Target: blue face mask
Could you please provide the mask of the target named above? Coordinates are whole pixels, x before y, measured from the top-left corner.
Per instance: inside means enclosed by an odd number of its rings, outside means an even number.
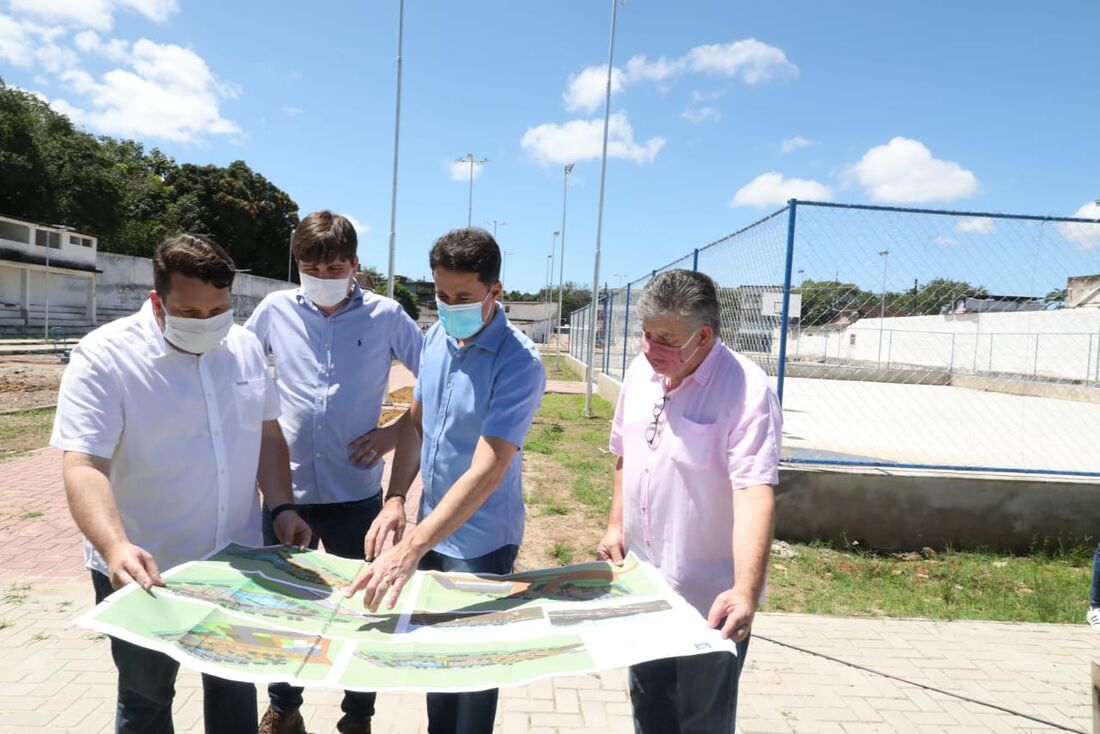
[[[481,302],[468,304],[450,305],[436,299],[439,319],[448,335],[456,339],[467,339],[476,334],[484,326],[484,319],[482,315],[482,307],[491,294],[491,292]]]

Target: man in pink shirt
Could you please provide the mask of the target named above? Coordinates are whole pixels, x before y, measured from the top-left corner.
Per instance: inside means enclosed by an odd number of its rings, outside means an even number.
[[[733,352],[719,340],[720,310],[715,281],[700,273],[677,269],[654,277],[642,292],[637,308],[643,324],[643,353],[634,360],[624,378],[611,433],[610,448],[618,457],[608,528],[596,554],[618,564],[629,549],[651,560],[671,586],[737,645],[737,656],[722,652],[653,661],[630,667],[629,681],[636,733],[733,732],[735,722],[738,681],[748,644],[753,618],[763,591],[772,534],[782,417],[780,407],[769,377],[751,361]]]

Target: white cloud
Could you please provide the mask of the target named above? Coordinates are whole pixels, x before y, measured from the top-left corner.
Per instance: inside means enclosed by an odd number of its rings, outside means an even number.
[[[747,84],[754,85],[778,79],[798,77],[799,68],[789,61],[781,49],[751,38],[730,43],[699,46],[692,49],[685,58],[686,63],[690,69],[697,72],[714,74],[737,78]]]
[[[714,101],[722,97],[726,94],[726,90],[719,90],[711,92],[702,92],[697,90],[693,90],[692,95],[692,100],[696,102]]]
[[[282,107],[282,112],[286,115],[290,117],[296,117],[302,114],[304,110],[301,108],[293,106],[286,105]]]
[[[707,106],[697,108],[689,107],[681,113],[681,117],[693,123],[701,123],[708,120],[714,120],[716,121],[720,119],[720,112],[715,108]]]
[[[653,82],[661,84],[686,73],[695,73],[731,77],[749,85],[798,76],[798,68],[789,61],[782,50],[754,39],[746,39],[728,43],[694,47],[681,57],[670,59],[663,56],[652,61],[644,55],[637,55],[629,59],[625,68],[615,67],[612,71],[612,94],[619,94],[629,85],[644,82]],[[586,67],[579,73],[570,77],[562,98],[567,111],[592,113],[604,104],[607,86],[607,64]],[[697,102],[719,98],[724,92],[707,93],[693,92],[693,99]]]
[[[61,79],[80,97],[85,108],[81,122],[103,133],[139,138],[150,137],[189,143],[206,135],[239,135],[241,130],[237,123],[221,116],[219,100],[236,98],[242,92],[237,85],[218,81],[202,58],[192,50],[170,44],[158,44],[145,38],[133,43],[125,62],[129,69],[117,68],[106,73],[98,82],[86,70],[72,69],[61,74]]]
[[[362,236],[367,234],[371,229],[370,224],[362,224],[358,219],[347,213],[342,213],[341,215],[350,221],[356,231],[357,235]]]
[[[729,206],[743,206],[748,205],[761,207],[786,204],[791,198],[815,201],[829,201],[832,197],[832,189],[818,181],[798,179],[786,179],[778,172],[769,172],[760,175],[737,191]]]
[[[467,161],[451,161],[449,164],[450,176],[452,181],[467,183],[470,179],[471,173],[471,163]],[[483,168],[483,164],[473,161],[473,180],[477,180],[480,176]]]
[[[521,141],[522,146],[539,164],[548,165],[599,159],[601,155],[603,132],[603,119],[588,120],[573,120],[560,125],[548,123],[527,129]],[[654,137],[642,144],[635,142],[633,129],[624,112],[618,112],[610,115],[608,130],[608,157],[630,160],[639,163],[651,163],[666,142],[662,137]]]
[[[985,217],[968,217],[960,220],[954,227],[954,231],[962,233],[990,234],[995,231],[995,223],[991,218]]]
[[[52,74],[76,65],[78,61],[76,54],[69,48],[58,43],[66,33],[63,27],[43,26],[30,21],[22,20],[0,13],[0,59],[18,67],[25,68],[40,66]]]
[[[626,78],[632,83],[645,80],[659,82],[664,81],[682,72],[684,67],[684,59],[670,60],[662,56],[658,60],[650,61],[645,55],[637,55],[628,60],[626,67]]]
[[[849,171],[865,189],[868,196],[875,201],[895,203],[921,203],[935,201],[947,201],[973,196],[978,190],[979,182],[975,175],[955,162],[936,159],[922,142],[898,136],[888,143],[869,149]]]
[[[1060,222],[1056,226],[1064,238],[1079,245],[1083,249],[1090,250],[1100,247],[1100,224],[1074,223]],[[1094,202],[1089,202],[1080,207],[1072,216],[1073,218],[1086,219],[1100,219],[1100,205]]]
[[[58,22],[105,31],[109,30],[113,27],[114,15],[118,10],[124,9],[137,12],[153,22],[162,23],[178,10],[177,0],[9,0],[10,8],[14,11],[38,17],[51,22]]]
[[[787,154],[808,146],[815,144],[815,141],[806,138],[801,136],[795,136],[795,137],[784,140],[780,143],[781,152]]]
[[[130,45],[127,41],[119,39],[111,39],[104,42],[96,32],[87,30],[75,34],[74,41],[76,48],[85,53],[94,53],[115,62],[124,62],[130,54]]]
[[[588,67],[578,74],[570,77],[567,89],[562,96],[566,110],[571,112],[580,111],[591,113],[598,109],[604,104],[607,84],[607,64]],[[612,95],[621,92],[624,84],[622,71],[617,67],[612,70]]]
[[[85,124],[86,110],[74,106],[66,100],[62,98],[58,98],[49,103],[51,108],[57,112],[66,116],[74,123]]]
[[[958,240],[956,238],[946,235],[937,235],[930,240],[935,244],[943,246],[950,246],[958,244]]]

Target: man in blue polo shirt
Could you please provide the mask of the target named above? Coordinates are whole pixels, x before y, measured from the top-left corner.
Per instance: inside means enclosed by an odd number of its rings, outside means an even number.
[[[422,444],[419,455],[408,446],[399,446],[395,456],[390,491],[402,491],[420,468],[424,486],[417,526],[376,559],[349,589],[348,596],[364,588],[366,607],[376,611],[388,591],[390,608],[415,569],[502,574],[511,572],[524,531],[524,507],[521,483],[523,442],[545,389],[545,372],[537,347],[508,321],[499,303],[501,254],[493,237],[479,227],[451,231],[436,242],[429,257],[436,288],[439,321],[426,335],[411,417]],[[492,731],[497,701],[496,689],[469,693],[427,695],[429,732],[473,734]]]
[[[396,358],[416,373],[423,339],[419,329],[397,302],[361,289],[353,276],[358,267],[356,231],[348,219],[327,210],[308,215],[295,230],[291,248],[299,266],[302,287],[268,294],[246,323],[274,359],[276,383],[284,410],[279,420],[289,445],[294,496],[300,514],[314,530],[314,548],[319,537],[328,553],[361,560],[365,553],[364,535],[379,516],[399,539],[404,526],[404,492],[389,491],[383,504],[381,456],[393,447],[407,418],[389,429],[375,430],[387,389],[392,360]],[[260,734],[305,734],[301,713],[302,689],[282,682],[269,685],[270,706],[260,723]],[[346,734],[369,734],[376,694],[346,691],[337,730]],[[265,543],[276,543],[269,516],[264,512]],[[401,434],[416,438],[410,429]]]

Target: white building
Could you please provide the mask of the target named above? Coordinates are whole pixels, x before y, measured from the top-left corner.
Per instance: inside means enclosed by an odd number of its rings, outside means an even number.
[[[75,232],[60,226],[52,226],[0,216],[0,328],[43,326],[89,325],[96,323],[96,268],[97,238]]]

